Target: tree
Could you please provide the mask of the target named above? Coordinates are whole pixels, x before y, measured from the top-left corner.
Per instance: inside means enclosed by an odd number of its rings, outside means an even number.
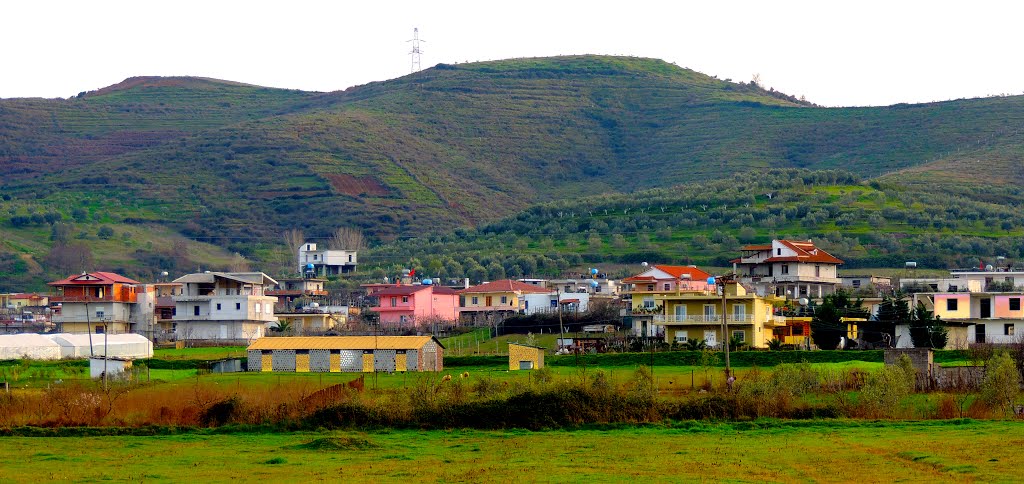
[[[987,404],[1001,408],[1005,412],[1009,412],[1013,407],[1020,393],[1020,375],[1010,355],[1005,352],[999,352],[987,362],[985,376],[981,386],[980,398]]]
[[[351,250],[353,251],[365,249],[366,246],[363,232],[359,229],[351,227],[338,227],[332,235],[330,243],[330,248],[340,250]]]
[[[505,278],[506,274],[504,268],[496,261],[492,261],[487,267],[487,276],[490,281],[500,280]]]
[[[248,260],[243,256],[239,253],[236,252],[233,256],[229,268],[229,272],[246,272],[250,270],[250,265]]]
[[[102,239],[109,239],[114,236],[114,231],[111,227],[107,226],[103,226],[97,230],[97,236]]]
[[[299,249],[305,241],[305,237],[303,231],[300,229],[291,229],[283,232],[283,239],[289,251],[291,257],[297,257]]]
[[[914,311],[913,318],[910,324],[910,335],[915,348],[932,348],[941,349],[945,347],[948,341],[948,331],[939,317],[934,316],[932,312],[926,309],[923,302],[919,302]]]
[[[841,319],[846,317],[857,318],[866,318],[867,312],[862,308],[860,299],[855,301],[851,299],[850,294],[846,291],[841,289],[824,297],[822,304],[815,308],[811,326],[811,338],[819,348],[826,349],[836,348],[847,331],[847,323]]]
[[[865,341],[876,344],[881,343],[887,343],[891,346],[895,346],[895,326],[900,325],[909,325],[912,318],[912,313],[907,299],[902,292],[898,292],[892,296],[885,296],[879,307],[876,317],[861,324],[862,333],[861,338]]]
[[[48,266],[62,274],[67,274],[75,272],[88,271],[93,270],[93,255],[90,248],[84,242],[76,242],[72,243],[58,243],[54,245],[47,255],[45,261]]]

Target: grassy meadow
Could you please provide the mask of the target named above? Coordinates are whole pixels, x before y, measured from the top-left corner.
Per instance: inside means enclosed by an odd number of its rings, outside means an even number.
[[[1019,480],[1024,440],[1024,422],[990,422],[963,420],[928,422],[785,422],[765,420],[741,423],[674,422],[666,425],[561,431],[408,430],[368,432],[194,432],[154,436],[0,437],[0,467],[5,481],[69,480],[79,482],[116,481],[195,481],[199,482],[344,480],[353,481],[513,481],[596,482],[636,480],[774,482],[894,482],[1011,482]]]

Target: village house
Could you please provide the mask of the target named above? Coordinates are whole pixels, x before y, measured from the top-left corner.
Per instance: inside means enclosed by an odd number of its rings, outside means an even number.
[[[281,278],[274,287],[266,291],[267,295],[276,297],[278,301],[274,311],[282,313],[307,306],[311,303],[323,304],[329,294],[325,289],[326,279],[311,277],[303,278]]]
[[[693,266],[654,265],[639,274],[622,280],[624,299],[630,303],[633,334],[647,337],[664,336],[664,326],[655,322],[655,315],[665,315],[664,296],[694,291],[709,292],[708,279],[711,275]]]
[[[759,296],[772,295],[789,299],[819,299],[834,292],[842,282],[837,274],[838,266],[844,262],[814,245],[812,241],[774,240],[770,244],[758,245],[748,245],[741,248],[742,254],[740,258],[730,261],[734,264],[734,271],[742,283],[752,287]]]
[[[369,310],[379,313],[380,326],[387,327],[414,328],[430,322],[453,322],[459,319],[459,295],[457,291],[447,287],[435,285],[418,284],[414,285],[396,285],[380,289],[370,295],[377,300],[377,305]]]
[[[473,324],[500,322],[508,317],[519,314],[525,314],[528,305],[525,296],[531,294],[542,294],[546,296],[552,293],[550,289],[514,280],[504,279],[469,287],[458,292],[461,298],[460,311],[459,317],[461,321]]]
[[[300,246],[298,254],[298,265],[299,273],[305,276],[314,276],[325,277],[354,272],[358,264],[357,251],[353,250],[318,249],[316,244],[309,241]]]
[[[774,328],[786,325],[786,317],[775,315],[775,309],[784,303],[784,299],[773,296],[760,296],[747,290],[743,285],[735,282],[724,285],[725,297],[721,296],[713,286],[703,290],[692,290],[658,294],[655,298],[655,303],[664,308],[663,313],[654,315],[654,324],[665,328],[665,342],[683,344],[692,339],[702,340],[709,346],[714,347],[723,344],[723,305],[725,310],[724,319],[728,326],[727,336],[741,344],[754,348],[767,348],[767,342],[775,337]]]
[[[181,293],[173,297],[176,306],[174,315],[175,335],[178,340],[194,340],[215,341],[223,343],[247,343],[264,335],[266,325],[278,323],[274,311],[276,298],[265,294],[266,289],[278,282],[261,272],[226,273],[222,272],[206,272],[186,275],[172,282],[183,285]]]
[[[92,272],[72,276],[47,284],[55,288],[57,294],[51,298],[52,302],[58,305],[52,320],[61,328],[60,331],[70,333],[127,333],[131,331],[133,323],[137,324],[138,319],[133,319],[133,313],[137,313],[138,294],[137,289],[141,283],[115,273],[105,272]]]

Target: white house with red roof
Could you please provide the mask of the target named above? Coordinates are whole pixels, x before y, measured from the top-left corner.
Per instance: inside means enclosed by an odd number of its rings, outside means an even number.
[[[370,295],[378,301],[377,306],[370,308],[379,314],[381,325],[385,327],[395,327],[412,328],[435,321],[455,322],[458,318],[459,304],[459,295],[457,291],[447,287],[435,285],[418,285],[396,285],[378,290]]]
[[[680,294],[692,292],[704,293],[714,289],[709,287],[707,280],[712,275],[694,266],[654,265],[641,273],[621,280],[623,289],[619,292],[630,302],[633,334],[652,337],[664,335],[664,325],[654,323],[655,316],[665,316],[664,305],[659,306],[658,301],[668,294]]]
[[[554,294],[553,290],[528,283],[507,279],[484,283],[458,291],[461,297],[460,314],[460,320],[464,322],[478,323],[483,322],[499,322],[510,316],[518,314],[525,314],[527,307],[527,300],[524,296],[528,294]]]
[[[837,273],[838,267],[843,261],[815,246],[812,241],[782,240],[773,240],[771,244],[743,246],[741,257],[733,260],[734,270],[742,283],[753,287],[758,295],[772,295],[794,299],[804,298],[819,299],[834,292],[842,282]]]

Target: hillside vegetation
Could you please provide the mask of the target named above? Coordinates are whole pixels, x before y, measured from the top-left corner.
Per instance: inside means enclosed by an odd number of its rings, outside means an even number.
[[[994,206],[1015,202],[1000,195],[1020,185],[1024,96],[870,108],[821,108],[755,85],[721,80],[654,59],[593,56],[573,56],[437,66],[405,77],[329,93],[308,93],[199,78],[136,78],[67,100],[22,99],[0,100],[0,174],[5,202],[0,211],[0,261],[52,269],[44,260],[56,241],[38,237],[60,221],[73,224],[71,234],[96,233],[102,223],[118,234],[139,232],[176,234],[219,247],[220,254],[173,265],[171,269],[222,263],[235,254],[262,263],[283,261],[281,233],[299,227],[310,237],[323,238],[340,225],[362,229],[374,243],[443,234],[497,221],[537,204],[572,213],[582,197],[605,194],[612,205],[633,199],[632,191],[756,174],[770,168],[845,169],[858,174],[848,187],[867,196],[911,183],[924,196],[948,193]],[[625,261],[652,250],[710,261],[711,244],[642,249],[609,240],[610,246],[581,251],[549,230],[560,253],[611,255]],[[852,224],[833,219],[793,222],[804,215],[797,202],[784,221],[750,227],[760,236],[778,233],[844,233]],[[180,259],[155,240],[152,247],[128,247],[124,267],[129,273]],[[674,231],[669,241],[688,241],[672,218],[663,219]],[[881,190],[860,187],[860,180],[880,176]],[[866,245],[853,258],[890,254]],[[639,205],[667,194],[657,191],[637,196]],[[739,238],[738,228],[727,224],[720,232]],[[83,236],[94,253],[107,247]],[[849,221],[872,211],[866,209],[845,214]],[[619,234],[626,239],[642,236],[635,229]],[[988,199],[971,198],[971,191],[991,193]]]
[[[727,267],[745,243],[761,243],[774,238],[813,239],[817,245],[844,259],[847,267],[902,267],[907,260],[917,261],[922,268],[977,267],[981,256],[993,264],[997,255],[1024,259],[1024,225],[1019,216],[1019,208],[1024,202],[1024,190],[1014,186],[989,186],[983,191],[896,183],[896,176],[867,180],[845,171],[813,171],[788,169],[734,175],[725,180],[623,194],[603,195],[539,205],[500,221],[442,237],[408,239],[374,248],[369,255],[373,261],[420,267],[424,276],[461,277],[462,272],[475,280],[532,275],[555,275],[574,265],[607,263],[638,264],[642,261]]]

